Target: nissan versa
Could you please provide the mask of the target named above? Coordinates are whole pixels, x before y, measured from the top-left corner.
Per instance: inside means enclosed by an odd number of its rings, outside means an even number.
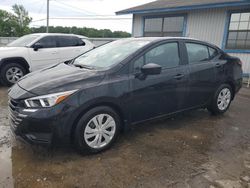
[[[184,111],[197,108],[207,108],[212,114],[221,114],[227,111],[235,95],[242,86],[242,73],[241,62],[238,58],[230,56],[217,47],[208,43],[188,38],[131,38],[115,41],[90,51],[78,57],[71,62],[58,64],[30,74],[24,77],[9,90],[10,121],[12,130],[17,136],[31,143],[44,144],[51,144],[56,143],[65,144],[72,143],[80,153],[94,153],[102,151],[108,148],[113,144],[122,128],[147,120],[158,118]]]

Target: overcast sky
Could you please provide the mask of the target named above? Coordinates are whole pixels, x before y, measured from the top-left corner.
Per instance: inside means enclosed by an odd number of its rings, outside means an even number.
[[[131,32],[132,24],[132,16],[130,15],[115,16],[115,12],[121,10],[153,1],[154,0],[50,0],[50,25],[59,26],[70,26],[87,27],[91,27],[99,29],[110,29],[113,31],[117,30]],[[0,0],[0,8],[11,12],[11,6],[16,3],[17,4],[22,4],[29,13],[29,15],[34,19],[30,26],[36,26],[46,25],[46,21],[40,19],[46,19],[46,4],[47,0]],[[52,19],[54,18],[60,18],[58,19]],[[70,18],[72,19],[65,19]],[[98,19],[101,18],[102,20]]]

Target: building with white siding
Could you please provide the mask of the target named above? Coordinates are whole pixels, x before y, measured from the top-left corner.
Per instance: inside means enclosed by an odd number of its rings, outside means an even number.
[[[174,0],[159,0],[139,6],[116,12],[117,15],[128,14],[133,14],[133,21],[132,34],[134,37],[153,36],[184,36],[198,39],[212,43],[223,49],[225,51],[230,54],[238,57],[242,60],[244,73],[250,73],[250,0]]]

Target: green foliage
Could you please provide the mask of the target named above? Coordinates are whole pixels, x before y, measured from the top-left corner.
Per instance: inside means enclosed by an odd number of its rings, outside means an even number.
[[[30,23],[32,20],[32,18],[28,16],[28,13],[23,6],[24,5],[18,5],[16,4],[12,6],[13,11],[14,11],[17,23],[17,26],[16,30],[18,34],[18,36],[20,36],[24,35],[28,33],[30,33],[30,28],[28,27]]]
[[[3,10],[0,10],[0,36],[3,37],[17,37],[22,36],[26,34],[33,33],[42,33],[46,32],[46,27],[43,26],[38,28],[29,28],[29,24],[31,23],[32,19],[33,18],[29,17],[28,13],[22,5],[18,5],[16,4],[12,6],[12,7],[14,14],[8,12]],[[73,27],[66,27],[58,26],[54,27],[52,26],[48,28],[51,33],[70,33],[87,36],[87,37],[106,38],[118,38],[131,37],[131,34],[126,32],[121,31],[117,31],[113,32],[112,31],[108,29],[104,29],[98,30],[98,29],[82,27],[83,28]]]
[[[14,36],[16,35],[16,31],[17,23],[16,23],[14,15],[11,14],[6,11],[2,10],[0,10],[0,36]]]
[[[53,27],[55,26],[50,26],[49,28],[49,32],[52,33],[71,33],[85,36],[89,37],[98,38],[120,38],[131,37],[131,34],[126,32],[120,31],[116,31],[112,32],[111,30],[107,29],[102,29],[100,30],[92,28],[85,28],[87,27],[80,28],[73,26],[75,27],[65,27],[59,26]],[[46,32],[46,27],[42,26],[43,27],[35,28],[31,28],[32,33],[41,33]]]
[[[8,12],[3,10],[0,10],[0,36],[4,37],[15,36],[21,36],[30,33],[30,29],[28,26],[32,19],[28,16],[28,12],[26,11],[22,5],[18,5],[16,4],[12,6],[14,13],[14,14]]]

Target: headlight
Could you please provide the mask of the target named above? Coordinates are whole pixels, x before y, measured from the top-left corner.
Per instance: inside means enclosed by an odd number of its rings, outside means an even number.
[[[59,103],[78,90],[71,90],[73,91],[69,91],[57,93],[46,95],[30,98],[25,100],[25,103],[27,107],[32,108],[47,107],[51,107]]]

